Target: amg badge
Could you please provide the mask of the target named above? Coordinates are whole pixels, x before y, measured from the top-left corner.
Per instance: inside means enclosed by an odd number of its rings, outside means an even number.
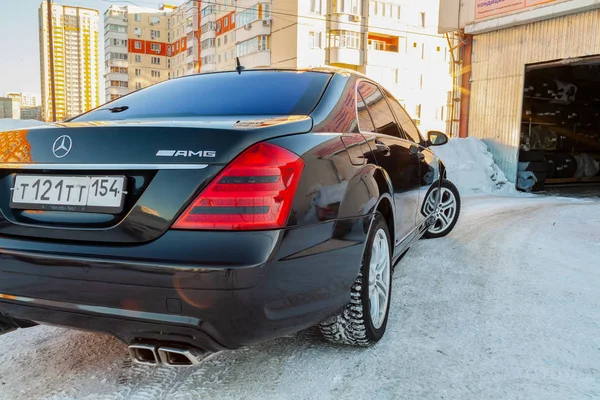
[[[177,156],[184,157],[209,157],[213,158],[217,156],[215,151],[203,151],[181,150],[159,150],[156,154],[157,157],[179,157]]]

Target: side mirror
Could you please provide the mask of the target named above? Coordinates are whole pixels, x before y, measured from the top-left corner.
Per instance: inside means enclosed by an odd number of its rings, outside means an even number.
[[[448,137],[445,133],[438,131],[430,131],[427,133],[429,145],[432,146],[440,146],[445,144],[448,143],[449,138]]]

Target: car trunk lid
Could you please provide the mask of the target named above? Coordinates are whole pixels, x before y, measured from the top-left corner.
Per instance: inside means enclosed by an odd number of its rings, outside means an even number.
[[[168,230],[177,216],[202,188],[229,162],[242,151],[255,143],[276,137],[307,132],[312,128],[312,118],[304,116],[255,116],[251,117],[233,117],[156,120],[141,120],[57,123],[31,129],[0,132],[0,212],[0,236],[26,236],[30,238],[124,244],[145,242],[155,239]],[[77,186],[89,203],[66,204],[66,191],[59,194],[61,186]],[[115,197],[115,203],[108,207],[100,195],[104,192]],[[54,187],[43,200],[39,198],[49,186]],[[15,202],[16,191],[23,199],[21,203]],[[32,187],[37,183],[38,194]]]

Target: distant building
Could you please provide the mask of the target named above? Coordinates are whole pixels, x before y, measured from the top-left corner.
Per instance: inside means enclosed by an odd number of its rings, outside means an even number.
[[[20,112],[20,102],[13,99],[9,97],[0,97],[0,119],[2,118],[21,119]]]
[[[39,104],[37,104],[37,100],[35,95],[30,93],[21,93],[11,92],[9,93],[5,96],[11,98],[20,102],[22,108],[23,107],[35,107]]]
[[[122,6],[112,5],[104,15],[106,72],[105,70],[106,101],[110,101],[120,97],[130,92],[170,78],[169,72],[170,64],[167,56],[168,44],[171,40],[169,29],[169,17],[175,7],[163,5],[161,10],[129,5]]]
[[[99,14],[97,10],[51,3],[51,25],[49,30],[48,17],[48,1],[43,1],[39,9],[39,27],[40,49],[42,108],[43,118],[47,121],[58,121],[75,116],[100,105],[99,68],[99,55],[98,50],[99,34],[98,30],[99,22]]]
[[[41,120],[42,118],[42,111],[41,106],[28,107],[24,107],[22,106],[20,110],[20,115],[22,120]]]

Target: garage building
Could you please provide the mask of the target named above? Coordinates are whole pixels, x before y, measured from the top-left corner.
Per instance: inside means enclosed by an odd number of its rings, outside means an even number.
[[[440,33],[456,32],[461,39],[455,51],[459,73],[457,81],[463,89],[455,101],[460,107],[460,136],[474,136],[486,142],[497,163],[510,180],[523,190],[571,190],[575,187],[592,190],[600,190],[600,0],[541,1],[537,0],[440,0]]]

